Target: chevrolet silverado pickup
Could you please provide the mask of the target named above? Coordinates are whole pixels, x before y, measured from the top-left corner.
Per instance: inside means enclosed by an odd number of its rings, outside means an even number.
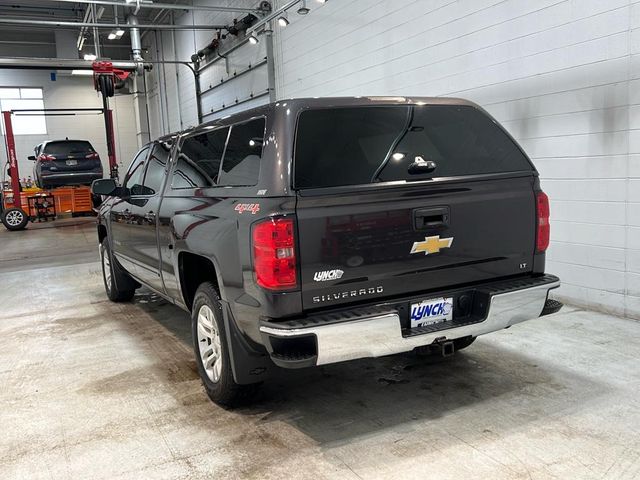
[[[98,236],[106,294],[112,301],[128,301],[142,284],[191,313],[195,357],[206,392],[213,401],[227,406],[251,396],[257,386],[276,368],[301,368],[424,349],[448,355],[471,344],[476,337],[559,310],[562,304],[548,297],[549,291],[559,286],[559,278],[545,273],[545,256],[550,234],[548,198],[541,190],[537,170],[511,136],[485,110],[468,101],[448,98],[358,97],[284,100],[213,121],[149,143],[135,156],[121,185],[110,179],[94,181],[93,193],[105,197],[98,216]]]

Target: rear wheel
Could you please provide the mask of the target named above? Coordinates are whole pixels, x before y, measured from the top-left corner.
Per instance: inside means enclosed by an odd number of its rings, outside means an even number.
[[[14,207],[4,210],[2,213],[1,220],[4,225],[8,230],[12,231],[16,231],[21,230],[25,228],[27,224],[29,219],[27,215],[21,208]]]
[[[105,238],[100,245],[100,251],[104,285],[107,295],[110,300],[116,302],[122,302],[131,300],[135,293],[135,288],[123,288],[123,286],[129,286],[133,283],[131,279],[125,277],[126,274],[112,260],[107,239]]]
[[[197,365],[200,376],[207,395],[214,403],[228,407],[232,407],[240,403],[246,402],[256,390],[257,384],[241,385],[236,383],[233,376],[220,299],[218,294],[212,283],[206,281],[196,290],[192,311],[192,334]]]

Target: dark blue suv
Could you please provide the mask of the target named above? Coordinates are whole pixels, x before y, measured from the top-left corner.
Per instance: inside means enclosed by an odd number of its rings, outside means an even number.
[[[44,142],[35,147],[35,155],[27,157],[35,162],[34,169],[34,179],[39,187],[48,188],[60,186],[83,185],[90,185],[94,180],[103,178],[103,168],[99,155],[87,140],[72,140],[66,139]]]

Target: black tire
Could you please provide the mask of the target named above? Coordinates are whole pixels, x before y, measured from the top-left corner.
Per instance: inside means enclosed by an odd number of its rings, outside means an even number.
[[[226,407],[232,407],[246,403],[253,397],[257,389],[257,384],[241,385],[236,383],[233,376],[220,298],[216,289],[212,283],[206,282],[200,285],[195,294],[192,311],[192,335],[197,366],[205,390],[208,396],[214,403]],[[208,363],[205,368],[205,359]]]
[[[136,288],[132,288],[135,284],[134,280],[129,277],[117,264],[110,254],[109,241],[105,238],[100,245],[100,250],[103,279],[107,295],[110,300],[114,302],[122,302],[129,301],[133,298]]]
[[[454,344],[455,351],[461,350],[468,347],[469,346],[475,341],[477,337],[470,336],[466,336],[468,337],[464,337],[453,340]]]
[[[15,231],[22,230],[28,225],[29,218],[25,212],[21,208],[13,207],[2,211],[0,219],[5,227],[11,231]]]

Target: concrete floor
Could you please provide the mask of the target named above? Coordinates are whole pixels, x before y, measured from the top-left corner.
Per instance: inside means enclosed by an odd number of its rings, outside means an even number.
[[[453,358],[438,360],[406,355],[354,362],[305,371],[283,372],[266,385],[254,406],[229,412],[210,403],[201,388],[191,348],[188,315],[142,289],[130,305],[107,302],[100,276],[93,221],[76,219],[53,225],[35,226],[23,232],[0,232],[0,479],[74,478],[190,478],[317,479],[432,478],[447,479],[640,478],[640,322],[569,308],[557,314],[484,337]]]

